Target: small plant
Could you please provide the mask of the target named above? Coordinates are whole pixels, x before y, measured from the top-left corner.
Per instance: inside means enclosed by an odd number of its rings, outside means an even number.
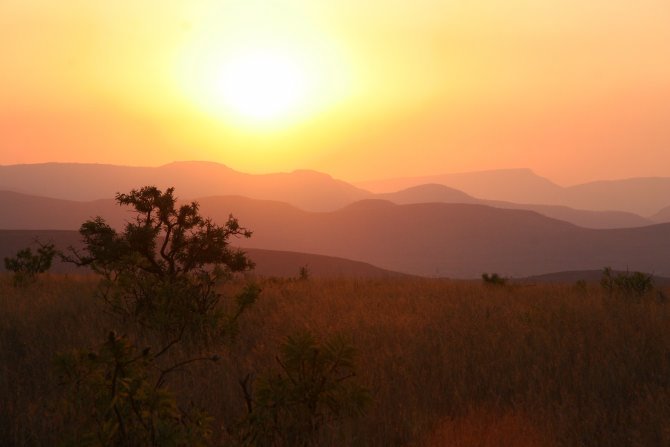
[[[484,284],[490,286],[503,286],[507,283],[507,279],[498,275],[497,273],[493,273],[489,275],[488,273],[483,273],[481,277]]]
[[[44,244],[37,241],[39,247],[35,255],[30,247],[18,251],[15,257],[8,257],[4,258],[5,268],[9,271],[13,272],[13,282],[16,287],[25,286],[35,282],[38,275],[47,271],[51,268],[52,262],[56,252],[54,245],[50,243]]]
[[[648,274],[637,271],[633,272],[625,272],[614,274],[610,267],[604,268],[600,283],[602,288],[607,292],[610,297],[617,296],[624,298],[631,298],[638,299],[648,294],[654,289],[653,276]]]
[[[575,281],[574,287],[575,289],[578,293],[584,294],[588,292],[588,286],[586,280],[582,279]]]
[[[300,267],[298,275],[298,280],[303,281],[305,281],[309,279],[311,275],[310,271],[307,265],[305,265]]]
[[[334,423],[348,417],[360,416],[369,398],[369,392],[355,382],[355,350],[343,337],[335,337],[321,344],[307,331],[289,337],[281,348],[281,354],[277,359],[280,369],[260,379],[254,396],[247,380],[241,382],[245,395],[249,412],[242,438],[242,444],[252,446],[309,446],[318,445],[319,435],[325,427],[332,427]]]
[[[189,414],[177,407],[176,398],[165,386],[165,376],[184,364],[200,360],[216,361],[216,357],[190,359],[164,369],[157,368],[156,361],[165,351],[153,355],[148,347],[140,352],[126,338],[110,332],[104,344],[96,351],[79,350],[56,357],[56,366],[62,382],[68,389],[67,396],[62,404],[64,416],[70,419],[71,432],[66,435],[66,444],[109,446],[204,446],[210,435],[209,419],[203,412],[195,411]]]

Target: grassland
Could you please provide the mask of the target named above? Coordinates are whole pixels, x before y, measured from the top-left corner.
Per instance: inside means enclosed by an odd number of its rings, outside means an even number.
[[[326,429],[321,446],[387,446],[670,446],[670,306],[652,297],[635,302],[609,297],[597,286],[551,285],[487,287],[477,282],[400,278],[367,280],[260,280],[263,290],[260,300],[242,319],[239,333],[234,343],[211,347],[223,356],[217,364],[197,365],[172,377],[171,388],[176,391],[182,405],[202,406],[213,418],[213,445],[226,445],[229,430],[245,407],[238,380],[250,373],[260,374],[275,367],[277,350],[287,335],[304,328],[322,337],[338,333],[349,337],[358,350],[357,379],[370,390],[372,399],[364,416]],[[96,283],[92,277],[51,276],[26,289],[14,289],[8,276],[0,277],[0,435],[2,445],[55,445],[74,421],[64,419],[58,409],[65,392],[52,366],[55,354],[76,348],[96,348],[111,328],[123,333],[126,329],[92,297]]]

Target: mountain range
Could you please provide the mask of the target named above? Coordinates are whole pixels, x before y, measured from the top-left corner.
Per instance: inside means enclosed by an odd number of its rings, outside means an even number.
[[[54,163],[0,166],[0,189],[32,195],[79,201],[113,198],[116,192],[126,192],[144,185],[153,185],[163,189],[173,186],[181,198],[192,198],[209,195],[242,195],[259,199],[286,201],[308,210],[321,211],[336,209],[357,200],[368,198],[370,193],[347,183],[334,179],[328,175],[308,170],[301,170],[290,173],[280,173],[255,175],[238,172],[221,164],[209,162],[179,162],[157,167],[136,167],[94,164]]]
[[[566,188],[561,187],[527,169],[487,171],[417,178],[400,179],[359,184],[370,189],[369,191],[319,172],[302,170],[289,173],[259,174],[241,173],[221,164],[209,162],[179,162],[157,167],[135,167],[93,164],[55,163],[0,166],[0,190],[74,201],[87,201],[112,198],[116,192],[126,192],[143,185],[151,184],[162,188],[175,187],[178,195],[185,199],[217,195],[239,195],[257,199],[285,202],[307,211],[334,211],[359,200],[378,198],[401,204],[434,202],[457,203],[475,203],[502,208],[525,209],[589,228],[624,228],[670,221],[670,212],[661,212],[662,208],[670,207],[670,178],[644,178],[605,182],[597,182]]]
[[[643,216],[651,216],[670,204],[670,177],[655,177],[600,181],[596,181],[565,187],[558,185],[528,169],[506,169],[419,177],[413,177],[361,182],[356,185],[367,190],[378,193],[391,192],[424,184],[440,184],[454,188],[479,198],[521,203],[567,206],[573,208],[598,211],[614,210],[625,211]]]
[[[476,204],[425,203],[400,205],[378,199],[358,201],[339,210],[327,212],[309,212],[282,202],[252,199],[239,196],[213,196],[199,198],[201,213],[217,222],[224,222],[232,212],[242,225],[254,231],[252,239],[236,239],[233,243],[245,248],[306,253],[342,258],[371,264],[382,269],[417,275],[459,278],[473,278],[486,271],[517,277],[536,275],[555,271],[599,269],[606,266],[624,270],[628,268],[670,276],[670,224],[660,224],[636,228],[600,230],[587,229],[530,211],[498,208]],[[100,215],[118,229],[132,216],[127,209],[115,205],[113,201],[74,202],[40,198],[37,206],[21,208],[15,205],[12,211],[0,214],[0,229],[77,229],[84,220]],[[27,197],[14,194],[15,202],[28,203]],[[0,201],[0,207],[8,210],[8,205]]]
[[[297,272],[298,264],[341,265],[331,271],[367,271],[371,275],[387,275],[395,271],[407,274],[459,278],[476,278],[483,272],[496,272],[505,276],[522,277],[570,270],[598,270],[607,265],[619,270],[640,270],[670,277],[670,223],[654,223],[670,221],[670,207],[661,199],[667,179],[635,179],[612,182],[597,182],[574,189],[561,187],[526,170],[507,170],[443,176],[436,180],[458,183],[459,188],[439,183],[424,183],[391,192],[371,192],[323,174],[310,171],[261,175],[243,174],[216,163],[186,162],[151,168],[80,164],[0,165],[0,230],[66,230],[71,242],[78,241],[74,232],[85,220],[100,216],[119,229],[133,214],[114,203],[113,194],[150,184],[165,188],[173,185],[180,200],[197,199],[203,215],[223,223],[231,213],[255,233],[251,239],[237,239],[233,243],[251,250],[268,265],[287,266],[283,273]],[[580,209],[547,204],[580,191],[582,204],[597,196],[607,203],[623,191],[619,209]],[[652,202],[659,206],[644,217],[624,209],[636,196],[648,212]],[[644,202],[642,196],[652,185],[651,201]],[[320,261],[300,257],[321,255]],[[5,234],[4,245],[15,246]],[[495,197],[517,198],[517,203]]]

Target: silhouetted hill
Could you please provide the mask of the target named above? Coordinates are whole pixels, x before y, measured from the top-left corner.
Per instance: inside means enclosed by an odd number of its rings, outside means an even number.
[[[94,164],[55,163],[0,166],[0,189],[47,197],[81,201],[113,198],[115,192],[126,192],[143,185],[152,184],[164,189],[173,185],[181,198],[189,198],[211,195],[233,195],[238,194],[253,198],[286,201],[304,209],[317,211],[337,209],[354,201],[369,197],[370,193],[316,171],[299,170],[289,173],[278,173],[257,175],[240,173],[221,164],[209,162],[177,162],[158,167],[135,167]]]
[[[383,198],[397,204],[426,203],[470,203],[486,205],[500,208],[519,209],[534,211],[546,216],[564,221],[587,228],[626,228],[643,226],[658,223],[650,219],[646,219],[636,214],[618,211],[598,211],[580,210],[562,206],[550,205],[521,204],[509,202],[479,199],[447,186],[435,184],[428,184],[413,187],[392,193],[377,194],[376,197]]]
[[[395,205],[381,201],[364,201],[334,212],[324,213],[308,213],[280,204],[269,204],[238,197],[213,197],[201,200],[203,213],[220,219],[232,212],[246,225],[254,230],[254,236],[249,240],[239,241],[244,246],[324,254],[367,262],[387,269],[426,276],[477,277],[484,271],[496,272],[510,276],[526,276],[554,271],[597,269],[607,266],[624,270],[628,268],[666,275],[670,273],[670,260],[666,255],[670,248],[670,225],[666,224],[631,229],[593,230],[582,228],[528,211],[502,209],[470,204],[427,204]]]
[[[670,194],[670,177],[639,178],[605,181],[597,181],[566,187],[559,186],[527,169],[507,169],[407,178],[403,178],[364,182],[359,182],[358,186],[377,193],[389,192],[428,183],[441,184],[481,199],[495,200],[525,204],[559,205],[579,209],[602,211],[613,210],[624,211],[644,216],[650,216],[666,205]]]
[[[661,223],[670,222],[670,206],[666,206],[668,207],[663,208],[656,213],[651,218],[654,222]]]
[[[636,178],[606,181],[596,181],[573,186],[567,188],[567,200],[572,206],[600,210],[612,209],[627,210],[645,216],[651,216],[667,204],[670,197],[670,178],[660,177],[652,178]]]
[[[329,256],[294,252],[247,248],[245,250],[250,258],[256,263],[254,273],[263,276],[298,277],[301,266],[306,268],[310,276],[331,278],[346,277],[384,278],[408,276],[404,274],[379,268],[367,263]]]
[[[376,192],[382,189],[393,193],[374,194],[322,173],[300,170],[289,173],[277,173],[257,175],[241,173],[220,164],[208,162],[179,162],[157,167],[135,167],[93,164],[52,163],[24,165],[0,166],[0,189],[32,195],[76,201],[111,199],[115,192],[126,192],[139,186],[153,184],[163,189],[174,185],[180,197],[185,199],[215,195],[240,195],[256,199],[286,202],[308,211],[332,211],[363,199],[380,198],[400,204],[431,202],[466,203],[478,203],[507,208],[530,209],[545,215],[590,228],[618,228],[647,225],[654,222],[634,214],[651,215],[667,204],[667,198],[670,194],[670,178],[638,179],[591,183],[564,188],[525,169],[496,170],[364,183]],[[609,211],[605,214],[588,213],[584,210]]]
[[[78,229],[83,221],[99,216],[107,216],[110,224],[116,227],[120,227],[129,214],[112,199],[83,202],[42,197],[6,191],[0,191],[0,207],[3,211],[0,215],[0,229],[40,230],[44,229],[57,230],[69,230]]]
[[[303,253],[248,248],[244,251],[256,264],[253,274],[269,277],[298,277],[301,267],[306,267],[310,276],[331,278],[342,277],[349,277],[382,278],[407,276],[401,273],[381,269],[367,263],[353,261],[340,258]],[[0,261],[9,256],[14,256],[17,251],[29,246],[37,247],[34,243],[37,238],[44,243],[52,241],[61,251],[71,246],[81,248],[81,240],[77,231],[33,230],[0,230]],[[55,260],[51,271],[55,273],[87,273],[88,269],[81,269],[72,264],[60,262],[59,258]],[[4,271],[4,262],[0,262],[0,271]]]
[[[480,200],[473,197],[459,190],[440,184],[429,183],[410,187],[393,192],[376,194],[376,198],[387,200],[397,204],[428,203],[434,202],[449,203],[479,203]]]
[[[519,277],[555,271],[600,269],[605,266],[621,269],[648,271],[661,275],[670,275],[670,223],[630,229],[600,230],[586,229],[530,211],[505,209],[473,204],[455,204],[435,203],[399,205],[379,199],[361,201],[332,212],[308,212],[281,202],[249,199],[237,195],[199,198],[202,214],[223,223],[232,212],[243,225],[254,231],[252,239],[239,239],[235,242],[244,247],[317,254],[365,262],[390,270],[419,275],[464,278],[478,277],[484,271]],[[60,215],[57,207],[47,207],[21,219],[19,209],[0,215],[0,228],[7,228],[1,220],[11,213],[13,222],[28,222],[34,229],[38,224],[54,230],[56,224],[71,225],[70,229],[77,229],[82,220]],[[126,208],[111,206],[104,217],[119,226],[130,216]],[[78,209],[79,216],[91,217],[97,212]]]
[[[548,283],[573,284],[579,281],[584,281],[588,283],[599,283],[603,274],[603,269],[599,270],[568,271],[551,273],[523,278],[514,279],[516,280],[514,281],[532,283]],[[656,275],[653,275],[653,280],[655,285],[665,287],[670,286],[670,278]],[[624,273],[624,270],[621,270],[612,272],[615,274]],[[643,273],[652,274],[649,272],[645,272]]]
[[[561,187],[527,169],[504,169],[500,170],[491,170],[417,177],[412,177],[375,181],[361,182],[356,185],[376,193],[386,193],[423,184],[439,184],[454,188],[477,198],[509,201],[523,203],[552,203],[542,201],[560,192]]]

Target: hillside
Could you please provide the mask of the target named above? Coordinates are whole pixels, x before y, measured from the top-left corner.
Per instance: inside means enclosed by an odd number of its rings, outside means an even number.
[[[387,269],[420,275],[465,278],[478,277],[483,271],[493,271],[510,276],[526,276],[555,271],[597,269],[607,265],[624,270],[628,268],[669,275],[670,263],[666,255],[670,250],[670,225],[665,224],[632,229],[600,230],[584,229],[528,211],[500,209],[478,205],[460,204],[427,204],[397,205],[381,201],[364,201],[332,213],[307,213],[279,204],[265,204],[241,198],[210,198],[201,200],[204,213],[221,218],[232,210],[242,223],[254,229],[254,238],[239,242],[246,246],[324,254],[368,262]]]
[[[660,223],[670,222],[670,206],[667,206],[658,211],[657,213],[653,215],[650,219],[655,222]]]
[[[618,210],[649,217],[667,205],[667,201],[670,196],[670,178],[666,177],[621,179],[622,180],[597,181],[565,187],[556,184],[527,169],[505,169],[471,172],[359,182],[357,186],[378,193],[386,193],[410,187],[428,183],[445,185],[481,199],[528,204],[558,205],[579,209],[599,211]]]
[[[603,275],[603,269],[597,270],[567,271],[550,273],[523,278],[518,278],[514,280],[524,283],[539,284],[573,284],[578,281],[584,281],[588,283],[599,283]],[[653,275],[653,282],[655,286],[662,287],[666,287],[670,286],[670,277]],[[625,269],[624,271],[613,271],[614,274],[626,273]]]
[[[391,193],[376,194],[377,198],[385,199],[397,204],[428,203],[434,202],[445,203],[468,203],[485,205],[499,208],[516,209],[534,211],[545,216],[561,220],[586,228],[602,229],[638,227],[668,221],[647,219],[633,213],[618,211],[595,211],[575,209],[563,206],[549,205],[525,204],[501,201],[480,199],[475,198],[458,190],[440,184],[424,184]]]
[[[475,278],[485,271],[520,277],[559,271],[601,269],[604,265],[623,270],[640,270],[666,276],[670,275],[670,223],[630,229],[596,230],[582,228],[529,211],[504,209],[474,204],[433,203],[400,205],[381,200],[364,200],[333,212],[307,212],[282,202],[255,200],[238,196],[218,196],[199,199],[202,214],[222,223],[232,213],[254,233],[251,239],[239,239],[233,243],[245,247],[333,256],[368,263],[389,270],[418,275],[463,278]],[[83,220],[59,212],[59,207],[36,207],[30,215],[22,217],[20,208],[1,215],[1,219],[30,223],[30,228],[54,229],[54,225],[71,225],[67,229],[76,230]],[[130,216],[128,209],[108,205],[106,218],[117,227]],[[99,209],[78,209],[79,217],[93,217]],[[0,221],[0,228],[8,228],[5,222]]]
[[[324,174],[313,171],[300,170],[289,173],[279,173],[255,175],[238,172],[221,164],[209,162],[177,162],[158,167],[136,167],[93,164],[55,163],[0,166],[0,189],[27,194],[68,200],[83,201],[112,198],[115,192],[126,192],[141,185],[154,185],[164,189],[173,186],[182,198],[191,198],[208,195],[243,195],[253,198],[286,201],[304,209],[316,211],[336,209],[369,196],[368,192]]]
[[[162,188],[174,186],[180,197],[186,199],[217,195],[239,195],[261,200],[273,200],[287,203],[307,211],[334,211],[359,200],[378,198],[401,204],[432,202],[463,203],[476,203],[505,208],[533,210],[547,216],[589,228],[620,228],[648,225],[655,222],[640,216],[650,216],[667,205],[667,198],[670,194],[670,178],[632,179],[591,183],[566,187],[559,186],[527,169],[511,169],[396,179],[358,184],[375,193],[315,171],[299,170],[290,173],[248,174],[236,171],[221,164],[209,162],[177,162],[158,167],[135,167],[94,164],[55,163],[0,166],[0,190],[72,201],[88,201],[113,198],[115,192],[125,192],[142,185],[152,184]]]
[[[369,264],[340,258],[303,253],[248,248],[244,250],[256,265],[252,273],[263,276],[272,277],[298,278],[301,267],[306,267],[309,276],[324,278],[348,277],[375,278],[403,277],[407,275],[378,268]],[[80,236],[76,231],[32,230],[0,230],[0,260],[13,255],[19,250],[31,246],[35,247],[34,241],[53,242],[59,249],[64,250],[69,246],[81,248]],[[72,264],[64,263],[55,258],[52,270],[55,273],[75,273],[86,272],[86,269],[81,269]],[[4,263],[0,262],[0,271],[4,271]]]

